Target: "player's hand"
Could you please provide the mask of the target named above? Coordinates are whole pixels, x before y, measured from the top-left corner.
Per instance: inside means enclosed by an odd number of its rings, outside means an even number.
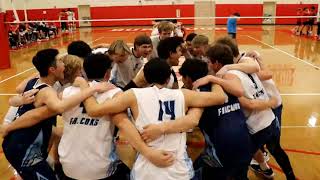
[[[35,94],[40,90],[38,89],[33,89],[28,91],[27,91],[22,94],[21,99],[22,104],[30,104],[34,102],[35,100]]]
[[[250,51],[246,53],[246,57],[249,57],[254,59],[257,60],[258,63],[261,64],[263,63],[260,53],[256,51]]]
[[[92,87],[94,88],[96,92],[101,93],[111,90],[116,88],[116,86],[108,82],[103,82],[96,84]]]
[[[82,77],[76,77],[74,81],[73,86],[82,88],[86,88],[90,86],[89,85],[87,81],[88,80],[86,80]]]
[[[146,154],[145,155],[146,158],[152,163],[156,166],[162,168],[162,167],[166,167],[170,166],[174,163],[175,159],[172,153],[166,151],[153,149],[150,148]]]
[[[199,88],[199,87],[207,84],[213,81],[215,77],[211,75],[208,75],[204,77],[197,80],[193,83],[193,89],[195,89]]]
[[[278,103],[278,101],[276,97],[272,96],[269,100],[270,105],[272,109],[275,109],[277,107]]]
[[[162,124],[150,124],[143,127],[143,132],[141,134],[142,139],[147,143],[151,142],[158,138],[163,134],[164,134],[162,126]]]
[[[229,66],[227,65],[223,66],[216,74],[216,76],[221,78],[226,74],[229,69]]]

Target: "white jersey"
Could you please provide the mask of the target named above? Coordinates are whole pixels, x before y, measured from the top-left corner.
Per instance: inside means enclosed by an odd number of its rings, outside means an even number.
[[[277,103],[278,102],[276,107],[279,107],[282,103],[282,99],[280,93],[275,84],[273,80],[271,79],[263,81],[262,82],[263,86],[264,86],[269,97],[275,97],[277,99]]]
[[[113,142],[114,125],[112,123],[109,116],[95,118],[89,117],[85,112],[83,105],[77,105],[77,106],[63,113],[62,115],[64,122],[64,126],[63,135],[59,144],[58,151],[63,170],[66,175],[74,179],[101,179],[110,176],[108,169],[113,161],[117,159]],[[101,103],[108,99],[112,98],[117,93],[121,91],[121,90],[117,88],[101,94],[95,95],[97,102]],[[65,89],[61,98],[65,99],[75,94],[81,92],[79,88],[71,86]],[[98,82],[93,81],[91,85]]]
[[[241,81],[242,86],[244,89],[244,96],[249,99],[269,100],[269,98],[265,89],[258,77],[255,73],[251,74],[247,74],[243,72],[236,70],[232,70],[227,73],[231,73],[236,75]],[[255,110],[251,111],[243,108],[244,113],[247,118],[246,124],[247,124],[250,134],[254,134],[259,131],[269,126],[275,118],[274,114],[270,108],[263,110]]]
[[[143,155],[139,155],[132,170],[133,179],[140,180],[188,180],[193,177],[192,161],[188,156],[186,150],[186,133],[182,133],[166,134],[151,142],[148,145],[154,148],[172,152],[176,158],[175,162],[172,166],[165,168],[161,168],[157,167],[150,162]],[[143,131],[143,127],[149,124],[157,124],[166,121],[170,121],[185,115],[185,102],[183,93],[179,90],[174,90],[165,88],[159,89],[154,86],[146,88],[133,88],[133,91],[136,97],[139,111],[139,115],[135,121],[135,125],[139,131]]]
[[[124,61],[125,62],[118,64],[119,63],[115,63],[112,69],[111,78],[110,77],[111,82],[119,87],[125,87],[137,74],[144,64],[144,60],[142,56],[140,57],[136,57],[133,52],[133,48],[132,50],[132,54],[128,56],[128,59]]]
[[[158,34],[157,36],[155,36],[151,37],[152,44],[153,48],[152,55],[151,53],[150,59],[153,58],[159,57],[157,52],[157,48],[159,44],[160,40],[160,38]]]
[[[271,79],[263,81],[262,82],[262,83],[269,97],[274,97],[276,98],[278,103],[277,106],[277,107],[281,105],[282,103],[282,99],[280,93],[275,84],[273,80]],[[239,63],[241,60],[243,59],[241,58],[246,56],[246,52],[242,52],[240,55]],[[260,55],[259,53],[255,51],[257,54],[257,56],[261,56]],[[256,59],[255,61],[258,63]]]
[[[67,15],[68,21],[72,21],[75,20],[74,13],[75,12],[69,11],[68,10]]]

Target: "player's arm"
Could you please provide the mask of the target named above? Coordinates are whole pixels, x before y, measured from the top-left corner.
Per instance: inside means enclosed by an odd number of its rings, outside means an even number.
[[[131,90],[123,92],[119,95],[100,104],[99,105],[95,99],[96,98],[91,97],[87,98],[84,102],[87,114],[92,117],[100,117],[108,114],[112,114],[119,113],[124,111],[132,105],[135,100],[135,96],[132,90]],[[88,89],[89,87],[88,83],[86,81],[80,80],[81,81],[76,80],[75,83],[84,91]]]
[[[46,106],[43,106],[26,112],[21,116],[19,117],[14,121],[9,124],[2,126],[0,131],[2,131],[2,136],[5,136],[10,132],[14,130],[31,127],[39,123],[44,120],[57,114],[56,112],[51,110]]]
[[[168,121],[163,122],[158,124],[150,124],[144,127],[143,126],[143,131],[141,134],[141,136],[145,142],[150,142],[158,138],[163,134],[177,133],[184,132],[185,132],[193,128],[198,125],[200,119],[203,112],[203,108],[192,108],[188,110],[187,115],[181,117],[174,120]]]
[[[189,107],[196,107],[201,108],[216,105],[220,105],[224,103],[226,98],[223,90],[220,85],[215,84],[213,87],[212,92],[199,92],[193,91],[186,89],[181,89],[184,95],[186,105],[187,109]]]
[[[260,71],[260,67],[258,63],[253,59],[248,57],[244,57],[238,62],[240,63],[233,64],[229,64],[222,67],[217,73],[217,75],[221,74],[223,76],[227,71],[232,70],[238,70],[247,73],[247,74],[256,73],[259,71]]]
[[[174,161],[173,155],[164,151],[158,150],[153,149],[147,146],[141,138],[140,134],[139,133],[133,124],[129,119],[126,113],[123,112],[112,116],[112,120],[114,124],[118,127],[120,131],[133,147],[155,165],[159,167],[166,167],[172,165]]]
[[[19,94],[23,93],[27,84],[30,80],[35,78],[38,77],[39,77],[39,73],[35,73],[33,74],[29,77],[22,81],[16,88],[16,92]]]
[[[137,74],[123,89],[125,91],[132,88],[144,87],[148,84],[146,80],[145,79],[143,69],[142,67]]]
[[[260,67],[260,71],[256,73],[261,81],[268,80],[268,79],[272,79],[273,74],[272,71],[271,71],[267,68],[263,62],[263,61],[260,55],[257,51],[250,51],[245,55],[252,58],[256,60],[255,62],[258,63],[259,67]]]
[[[249,99],[243,96],[243,97],[238,98],[241,106],[242,107],[249,110],[264,110],[270,108],[275,108],[277,104],[277,99],[274,97],[272,97],[268,100],[253,99]]]
[[[266,70],[261,70],[257,73],[256,73],[258,77],[261,81],[272,79],[273,75],[273,72],[269,70],[265,69]]]
[[[22,94],[19,94],[10,98],[9,101],[9,105],[11,106],[18,107],[25,104],[29,104],[33,102],[34,102],[35,98],[34,94],[38,92],[40,90],[36,89],[32,89]]]
[[[194,88],[197,88],[203,85],[210,83],[218,84],[218,85],[222,86],[225,91],[237,97],[239,97],[243,96],[244,91],[240,80],[236,75],[229,73],[226,74],[222,77],[224,78],[220,78],[212,75],[208,75],[204,77],[199,79],[193,83]]]
[[[58,96],[56,91],[52,88],[46,88],[40,91],[39,92],[37,96],[41,96],[38,98],[40,98],[42,103],[47,105],[49,109],[59,114],[60,114],[69,109],[79,104],[84,100],[92,95],[97,92],[101,92],[109,90],[111,88],[105,83],[99,83],[99,84],[85,89],[80,92],[65,99],[61,100]]]

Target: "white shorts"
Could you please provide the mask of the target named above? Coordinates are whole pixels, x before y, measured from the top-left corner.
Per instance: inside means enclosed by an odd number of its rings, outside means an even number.
[[[194,173],[191,159],[187,156],[187,152],[184,159],[176,159],[174,164],[170,167],[162,168],[157,167],[151,163],[151,162],[141,155],[138,156],[137,160],[136,160],[131,172],[131,179],[134,180],[190,180],[194,175]]]

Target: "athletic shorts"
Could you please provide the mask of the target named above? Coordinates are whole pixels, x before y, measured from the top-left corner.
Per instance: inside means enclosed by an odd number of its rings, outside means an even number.
[[[18,173],[22,178],[22,179],[29,180],[57,180],[56,174],[55,174],[53,170],[49,165],[46,160],[44,160],[32,166],[19,168],[19,169],[15,167]]]
[[[280,137],[280,129],[279,122],[276,117],[276,119],[274,119],[270,125],[262,130],[256,133],[251,135],[254,146],[253,149],[255,153],[258,149],[259,149],[264,145],[271,141],[275,140],[279,135]]]

